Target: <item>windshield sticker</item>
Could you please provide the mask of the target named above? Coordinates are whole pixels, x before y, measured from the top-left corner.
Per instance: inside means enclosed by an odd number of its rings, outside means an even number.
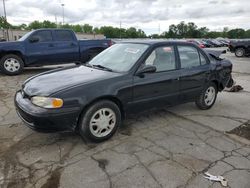
[[[130,48],[126,48],[125,51],[126,52],[135,54],[139,52],[140,50],[141,49]]]
[[[162,49],[166,52],[172,52],[172,48],[170,47],[165,47]]]

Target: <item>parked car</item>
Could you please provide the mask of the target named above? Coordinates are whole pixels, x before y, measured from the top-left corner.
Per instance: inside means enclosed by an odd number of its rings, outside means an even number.
[[[220,44],[221,42],[224,47],[228,47],[229,43],[230,42],[224,39],[216,39],[220,42]]]
[[[212,45],[203,40],[198,40],[206,47],[204,48],[208,48],[212,47]]]
[[[29,32],[25,35],[16,42],[0,42],[0,68],[2,72],[8,75],[16,75],[22,72],[24,67],[29,66],[37,66],[58,64],[74,62],[86,62],[105,49],[112,45],[112,41],[108,39],[98,40],[77,40],[75,34],[72,30],[64,29],[40,29]]]
[[[211,39],[211,41],[215,44],[216,44],[217,47],[223,47],[224,45],[222,43],[215,39]]]
[[[201,42],[199,40],[193,39],[188,39],[187,42],[191,42],[191,43],[195,44],[201,48],[205,48],[205,45]]]
[[[101,53],[94,58],[87,64],[71,68],[63,68],[39,74],[32,77],[25,81],[21,89],[15,94],[15,104],[18,114],[25,123],[30,127],[39,131],[71,130],[78,131],[84,137],[96,142],[104,141],[112,136],[120,125],[127,114],[134,113],[156,107],[163,107],[170,106],[182,103],[195,101],[197,107],[203,110],[210,109],[216,101],[217,93],[221,91],[232,83],[231,79],[232,63],[228,60],[219,58],[221,52],[215,51],[205,51],[192,43],[176,41],[135,41],[116,44]]]
[[[229,51],[236,54],[234,55],[237,57],[242,57],[246,56],[250,54],[250,40],[232,40],[229,44]]]
[[[211,40],[209,39],[204,39],[202,40],[211,45],[211,47],[220,47]]]

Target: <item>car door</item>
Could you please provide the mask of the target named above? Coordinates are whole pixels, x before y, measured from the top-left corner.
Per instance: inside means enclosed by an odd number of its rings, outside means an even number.
[[[201,51],[197,48],[193,46],[187,45],[178,45],[177,47],[178,51],[181,71],[180,82],[180,99],[185,102],[194,100],[200,93],[202,90],[210,74],[210,66],[209,61],[203,52],[202,54]]]
[[[57,57],[59,63],[66,62],[70,62],[79,61],[80,54],[79,53],[79,47],[78,42],[74,35],[73,36],[73,32],[69,30],[55,30],[53,34],[54,34],[55,42],[55,47],[56,47],[54,52]]]
[[[142,67],[146,65],[154,65],[156,68],[156,72],[152,73],[146,73],[143,75],[135,75],[133,79],[133,106],[132,111],[137,111],[143,109],[147,109],[153,107],[159,107],[165,105],[172,105],[178,102],[179,92],[179,84],[180,70],[178,70],[176,55],[174,46],[162,46],[155,48],[145,61],[141,66]]]
[[[49,30],[41,30],[33,33],[26,41],[25,49],[26,53],[26,63],[31,65],[36,64],[48,64],[53,63],[55,59],[54,54],[53,52],[55,47],[53,44],[52,32]]]

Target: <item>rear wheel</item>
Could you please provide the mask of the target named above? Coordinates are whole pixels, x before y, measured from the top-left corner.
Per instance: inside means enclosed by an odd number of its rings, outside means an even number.
[[[87,109],[87,110],[82,116],[81,120],[79,124],[79,132],[81,136],[95,142],[101,142],[106,140],[113,136],[121,122],[121,113],[119,108],[116,104],[111,101],[106,100],[102,100],[95,103]]]
[[[238,57],[244,57],[245,55],[245,49],[243,48],[237,48],[235,52],[235,56]]]
[[[211,82],[211,83],[207,85],[198,97],[195,102],[197,107],[203,110],[205,110],[209,109],[213,106],[215,102],[217,97],[217,93],[218,91],[217,87],[215,83]]]
[[[11,75],[16,75],[20,74],[23,70],[24,66],[24,62],[23,61],[19,56],[13,54],[10,54],[3,56],[1,60],[0,61],[0,68],[3,72],[4,74]]]

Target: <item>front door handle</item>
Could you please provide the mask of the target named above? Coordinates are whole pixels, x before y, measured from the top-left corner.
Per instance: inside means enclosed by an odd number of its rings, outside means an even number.
[[[178,77],[176,78],[175,78],[172,80],[178,81],[181,79]]]
[[[54,44],[49,44],[49,47],[54,47]]]

